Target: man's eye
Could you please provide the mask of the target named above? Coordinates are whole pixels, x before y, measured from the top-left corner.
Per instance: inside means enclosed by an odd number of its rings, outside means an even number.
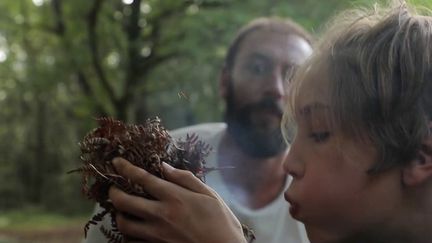
[[[310,136],[314,141],[318,143],[323,142],[327,140],[329,138],[330,134],[329,132],[318,132],[314,133],[311,133]]]
[[[268,66],[263,63],[253,63],[249,66],[249,70],[255,75],[263,75],[267,73],[269,68],[268,67]]]

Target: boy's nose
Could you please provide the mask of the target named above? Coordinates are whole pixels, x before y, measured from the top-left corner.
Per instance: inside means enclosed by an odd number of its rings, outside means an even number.
[[[290,175],[295,179],[297,179],[301,178],[304,174],[304,166],[297,154],[297,148],[295,142],[293,142],[290,147],[287,156],[286,156],[283,164],[283,168],[286,173]]]

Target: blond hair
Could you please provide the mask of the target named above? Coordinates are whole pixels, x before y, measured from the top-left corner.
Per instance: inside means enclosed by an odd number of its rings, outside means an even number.
[[[290,102],[283,123],[284,133],[289,136],[290,131],[286,129],[289,117],[294,117],[298,110],[296,102],[302,90],[301,83],[308,71],[319,63],[324,63],[329,81],[330,119],[333,127],[340,130],[344,134],[356,139],[366,139],[374,144],[378,151],[379,160],[369,172],[379,172],[400,165],[404,165],[417,156],[422,140],[431,133],[427,125],[432,119],[432,17],[419,14],[405,3],[399,1],[395,3],[391,3],[385,8],[381,8],[376,4],[372,10],[363,9],[347,11],[336,17],[332,22],[326,33],[318,44],[310,60],[298,70],[289,93]]]

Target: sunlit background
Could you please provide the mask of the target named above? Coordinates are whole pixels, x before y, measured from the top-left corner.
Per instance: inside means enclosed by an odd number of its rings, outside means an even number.
[[[329,16],[342,9],[376,2],[371,0],[198,0],[0,0],[0,232],[0,243],[37,242],[79,242],[83,232],[82,228],[94,205],[81,196],[79,175],[65,173],[79,166],[78,142],[95,124],[94,117],[111,116],[128,122],[139,123],[150,117],[159,116],[166,127],[170,129],[201,122],[222,121],[223,104],[218,96],[218,75],[227,47],[238,28],[252,19],[261,16],[277,16],[293,18],[316,36]],[[410,1],[417,5],[432,6],[432,0]]]

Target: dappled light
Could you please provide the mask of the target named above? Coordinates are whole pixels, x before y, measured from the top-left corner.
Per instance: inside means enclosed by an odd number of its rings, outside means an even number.
[[[220,73],[228,47],[238,29],[254,18],[265,16],[276,16],[291,18],[315,35],[329,17],[337,11],[356,4],[361,5],[373,0],[327,1],[313,0],[273,1],[251,0],[124,0],[118,1],[90,0],[36,0],[26,1],[0,0],[0,108],[0,242],[60,242],[51,239],[66,236],[71,239],[70,243],[78,243],[83,235],[82,227],[91,215],[94,205],[86,200],[81,192],[79,176],[65,173],[80,165],[78,141],[92,128],[96,126],[97,118],[104,116],[135,124],[143,124],[148,118],[158,116],[168,130],[203,122],[221,122],[224,118],[224,101],[220,98],[219,85]],[[44,216],[55,218],[41,227],[35,227]],[[410,1],[432,7],[432,0],[414,0]]]

